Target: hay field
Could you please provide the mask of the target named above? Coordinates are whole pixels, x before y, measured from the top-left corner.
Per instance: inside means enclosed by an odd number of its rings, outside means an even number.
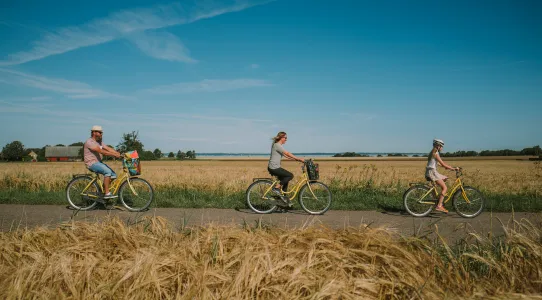
[[[142,162],[142,177],[151,182],[157,191],[169,189],[190,189],[204,191],[219,191],[229,193],[243,192],[254,177],[269,177],[266,170],[267,162],[263,160],[226,161],[206,160],[194,161],[158,161]],[[321,181],[339,188],[370,187],[384,192],[401,193],[407,187],[409,182],[425,181],[423,177],[425,165],[425,160],[379,160],[375,161],[353,160],[319,160],[320,166]],[[498,194],[521,195],[530,195],[536,197],[542,196],[542,168],[540,164],[531,161],[507,160],[456,160],[446,160],[454,166],[462,166],[464,170],[464,182],[486,192]],[[86,169],[82,162],[75,163],[0,163],[0,189],[13,189],[23,191],[63,191],[72,174],[85,173]],[[286,161],[282,165],[292,171],[298,179],[301,173],[298,163]],[[109,163],[117,173],[121,172],[120,162]],[[439,168],[441,173],[453,179],[455,173]]]
[[[71,223],[56,229],[39,228],[0,233],[0,299],[275,299],[462,299],[466,298],[487,299],[542,299],[542,235],[540,225],[522,221],[514,222],[507,227],[505,239],[489,239],[471,232],[457,245],[447,245],[441,239],[433,242],[422,238],[401,236],[384,228],[361,227],[338,230],[312,226],[286,230],[260,224],[237,226],[174,229],[161,218],[147,218],[130,223],[114,218],[101,223]]]

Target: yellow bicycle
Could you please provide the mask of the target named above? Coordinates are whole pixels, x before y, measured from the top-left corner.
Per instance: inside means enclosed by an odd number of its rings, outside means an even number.
[[[110,190],[112,194],[119,196],[108,201],[103,198],[104,194],[103,183],[98,173],[91,174],[79,174],[73,175],[73,179],[69,182],[66,188],[66,196],[69,203],[74,209],[83,211],[93,209],[98,203],[107,204],[114,204],[118,198],[123,206],[130,211],[136,212],[146,210],[150,205],[154,198],[154,190],[150,183],[143,179],[136,176],[131,176],[127,167],[126,160],[123,158],[123,172],[120,177],[111,182]]]
[[[301,166],[302,174],[302,178],[287,192],[282,191],[283,197],[288,199],[286,204],[279,196],[272,193],[272,188],[279,183],[278,178],[254,178],[252,183],[248,188],[246,192],[246,200],[247,204],[254,212],[263,214],[272,213],[280,206],[285,207],[289,207],[291,203],[291,199],[295,199],[298,195],[298,201],[303,210],[310,214],[324,214],[330,208],[332,201],[332,195],[329,189],[324,183],[317,181],[319,175],[309,175],[305,168],[311,160],[307,160],[307,162]]]
[[[445,198],[443,203],[447,203],[451,199],[453,199],[453,207],[460,216],[467,218],[473,218],[477,216],[483,211],[484,205],[484,199],[481,192],[474,187],[464,186],[461,180],[462,172],[462,167],[456,170],[456,179],[452,188]],[[404,206],[407,212],[413,216],[418,217],[423,217],[428,215],[435,208],[438,203],[438,197],[437,186],[432,180],[430,184],[413,183],[409,189],[404,193],[403,198]]]

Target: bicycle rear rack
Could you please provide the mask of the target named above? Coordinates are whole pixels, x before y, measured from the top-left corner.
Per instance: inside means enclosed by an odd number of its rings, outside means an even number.
[[[275,179],[271,178],[253,178],[253,182],[257,181],[258,180],[269,180],[273,181]]]

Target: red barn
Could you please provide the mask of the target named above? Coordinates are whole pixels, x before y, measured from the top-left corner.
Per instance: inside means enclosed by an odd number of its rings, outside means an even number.
[[[79,154],[83,146],[55,146],[53,147],[45,147],[45,156],[46,160],[50,162],[63,161],[81,161],[83,156]]]

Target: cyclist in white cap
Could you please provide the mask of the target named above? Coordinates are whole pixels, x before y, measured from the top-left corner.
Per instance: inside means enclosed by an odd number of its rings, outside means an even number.
[[[116,195],[112,195],[109,189],[111,181],[117,177],[116,173],[108,166],[102,162],[102,156],[105,155],[120,158],[120,153],[102,142],[103,130],[101,126],[94,125],[91,130],[91,137],[84,143],[84,161],[88,169],[92,171],[104,175],[104,193],[105,191],[104,199],[111,199],[117,197]]]
[[[444,145],[443,141],[439,139],[433,139],[433,148],[428,155],[428,160],[426,168],[425,177],[428,181],[432,181],[437,183],[442,189],[442,191],[439,197],[439,201],[435,209],[442,212],[447,213],[448,211],[443,206],[443,201],[447,191],[447,187],[445,181],[449,178],[437,172],[437,162],[446,169],[452,170],[456,170],[458,169],[444,163],[440,156],[439,152],[441,151]]]

